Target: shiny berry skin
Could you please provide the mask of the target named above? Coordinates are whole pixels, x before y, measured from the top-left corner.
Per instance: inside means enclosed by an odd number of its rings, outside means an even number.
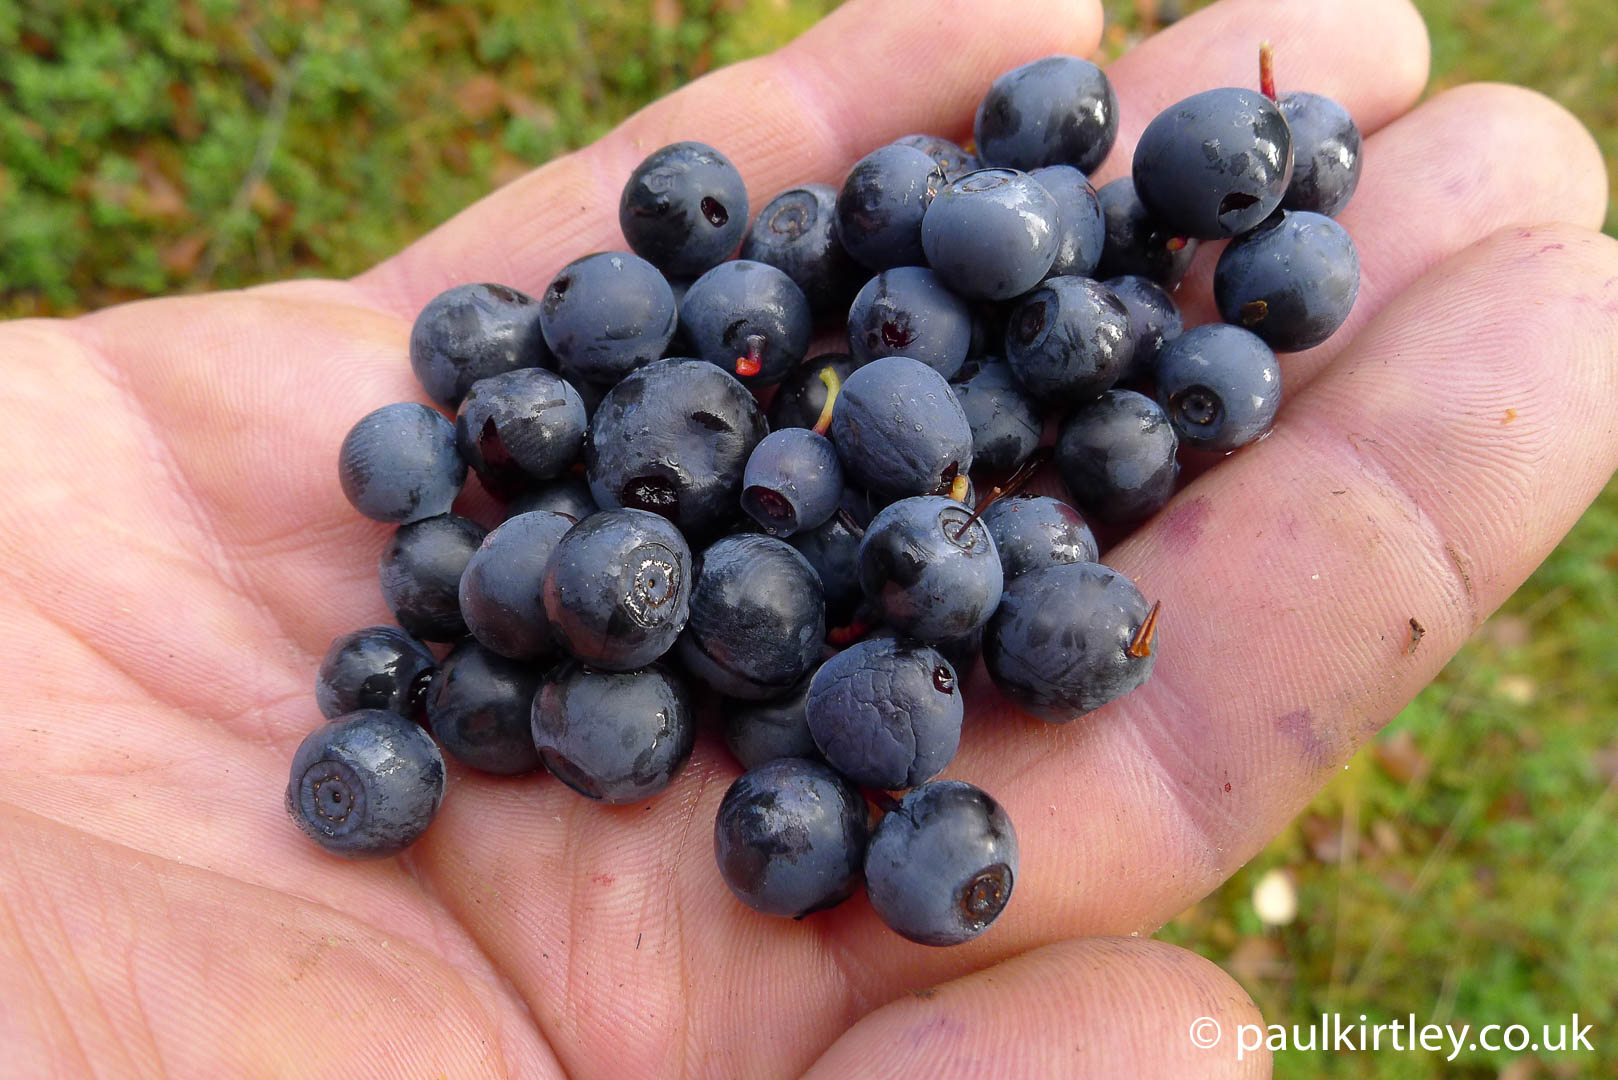
[[[678,529],[659,516],[630,508],[601,512],[576,525],[557,542],[543,577],[544,610],[558,643],[578,661],[608,671],[630,671],[651,663],[671,648],[687,620],[692,575],[690,550]]]
[[[994,540],[1000,558],[1005,583],[1024,573],[1055,565],[1096,561],[1098,554],[1097,542],[1090,528],[1078,511],[1059,500],[1047,496],[1017,495],[996,500],[986,508],[981,518]]]
[[[1278,103],[1280,111],[1287,120],[1293,141],[1294,172],[1281,204],[1283,209],[1314,212],[1335,218],[1347,206],[1357,186],[1362,164],[1362,140],[1360,131],[1346,108],[1332,98],[1305,92],[1282,94]]]
[[[835,513],[843,490],[843,474],[836,450],[827,438],[805,428],[787,428],[769,433],[755,448],[744,471],[741,506],[767,533],[783,538],[823,523]]]
[[[285,804],[297,827],[330,853],[356,859],[388,857],[405,849],[427,829],[439,809],[444,792],[445,771],[441,753],[423,728],[391,711],[359,710],[336,718],[307,735],[293,756]]]
[[[777,384],[806,354],[812,329],[811,309],[802,291],[785,272],[765,263],[739,259],[720,264],[693,282],[680,303],[680,324],[683,338],[694,354],[740,379],[745,385],[759,387]]]
[[[485,529],[470,519],[452,514],[446,514],[401,526],[388,541],[379,560],[379,574],[383,598],[398,623],[413,636],[429,642],[453,642],[468,633],[459,607],[459,581],[467,564],[485,536]]]
[[[1011,473],[1038,448],[1043,429],[1043,422],[1033,401],[1015,380],[1009,365],[997,360],[982,363],[970,378],[953,386],[973,433],[973,468],[994,473]]]
[[[1077,277],[1052,278],[1025,296],[1011,314],[1005,337],[1005,356],[1017,381],[1034,399],[1048,404],[1065,405],[1092,399],[1111,387],[1129,367],[1133,345],[1127,309],[1109,289],[1092,279]]]
[[[837,189],[829,184],[804,184],[778,194],[760,210],[741,246],[740,258],[769,264],[784,272],[802,291],[814,317],[841,316],[867,273],[845,251],[835,232]]]
[[[964,709],[955,669],[931,647],[889,639],[868,639],[856,643],[823,663],[813,676],[805,705],[809,728],[826,761],[840,773],[861,786],[892,790],[913,787],[933,777],[948,765],[957,751]]]
[[[922,222],[922,244],[928,263],[946,287],[961,296],[982,300],[1005,300],[1022,294],[1046,277],[1059,249],[1058,204],[1049,192],[1027,173],[1008,168],[986,168],[965,175],[945,185],[930,202]]]
[[[1001,914],[1013,893],[1019,858],[1017,836],[1003,808],[982,790],[961,781],[933,781],[906,793],[896,809],[883,816],[870,838],[865,861],[866,888],[877,915],[892,929],[912,941],[931,946],[957,945],[981,935]]]
[[[493,376],[474,385],[462,401],[454,426],[458,451],[492,493],[520,490],[538,481],[552,479],[567,470],[579,456],[589,422],[582,398],[571,384],[546,369],[528,368]]]
[[[950,386],[938,372],[917,360],[896,356],[876,360],[849,375],[835,404],[831,432],[848,481],[867,489],[885,501],[920,494],[928,494],[947,486],[956,476],[968,472],[972,464],[972,431]]]
[[[1292,140],[1285,118],[1275,103],[1257,91],[1231,87],[1203,91],[1166,108],[1148,124],[1136,146],[1131,173],[1140,199],[1156,219],[1181,235],[1205,239],[1230,237],[1253,228],[1279,206],[1292,175]]]
[[[530,729],[530,709],[544,669],[529,663],[511,660],[489,650],[474,641],[462,641],[448,654],[436,673],[425,700],[431,733],[449,754],[469,767],[499,775],[515,775],[535,771],[540,765]]]
[[[859,367],[886,356],[905,356],[928,365],[948,379],[959,370],[969,351],[973,317],[965,302],[947,288],[935,271],[923,267],[905,266],[883,271],[870,278],[857,293],[847,313],[851,355]]]
[[[1056,205],[1056,253],[1045,277],[1070,275],[1092,276],[1102,256],[1106,239],[1106,226],[1098,194],[1082,172],[1068,165],[1053,165],[1033,170],[1029,175],[1050,194]]]
[[[561,514],[576,522],[597,512],[599,508],[592,497],[588,483],[580,476],[567,476],[517,495],[506,506],[507,519],[538,510]]]
[[[1190,267],[1199,243],[1197,239],[1177,232],[1154,216],[1139,199],[1133,179],[1126,176],[1105,185],[1096,192],[1104,220],[1105,236],[1101,258],[1092,276],[1105,279],[1126,275],[1143,275],[1172,291],[1180,284]]]
[[[661,273],[649,261],[628,252],[611,251],[587,255],[564,266],[549,284],[541,298],[541,329],[562,373],[571,381],[611,384],[634,370],[661,357],[677,326],[677,310],[672,290]]]
[[[953,141],[936,135],[914,134],[895,139],[893,144],[911,147],[927,153],[942,168],[945,181],[952,181],[958,177],[982,167],[980,160]]]
[[[1102,282],[1123,304],[1128,314],[1132,340],[1131,361],[1119,381],[1146,382],[1153,378],[1157,357],[1164,342],[1177,338],[1183,331],[1183,317],[1169,292],[1151,279],[1137,275],[1127,275]]]
[[[1008,581],[1002,602],[985,630],[983,655],[988,674],[1002,694],[1031,715],[1060,724],[1094,710],[1142,685],[1151,674],[1157,652],[1132,656],[1131,648],[1149,613],[1149,606],[1133,583],[1105,565],[1075,562],[1026,572]]]
[[[396,626],[380,625],[357,629],[333,639],[317,671],[315,687],[316,702],[323,716],[330,719],[359,710],[387,710],[412,719],[419,715],[423,696],[437,662],[426,646]]]
[[[836,205],[838,238],[850,255],[871,272],[906,265],[924,266],[926,260],[921,241],[921,224],[928,205],[945,182],[943,169],[930,155],[914,147],[891,144],[871,152],[854,165],[840,189]]]
[[[632,250],[672,279],[692,279],[723,261],[735,251],[746,230],[749,218],[749,202],[741,174],[725,155],[711,146],[690,141],[671,144],[654,151],[635,168],[623,190],[619,206],[619,225]]]
[[[547,511],[535,511],[509,518],[488,534],[467,563],[458,586],[459,607],[470,633],[478,642],[499,655],[515,659],[533,660],[551,657],[559,652],[543,607],[542,584],[547,563],[558,542],[575,524],[570,517]]]
[[[851,355],[844,353],[824,353],[809,358],[794,368],[778,387],[771,403],[769,415],[770,430],[775,431],[789,427],[814,428],[824,408],[829,391],[823,374],[829,370],[838,386],[858,367]]]
[[[531,724],[533,742],[546,769],[575,791],[591,799],[615,805],[638,803],[665,790],[688,760],[694,744],[695,725],[684,683],[671,671],[656,664],[634,671],[619,673],[595,671],[577,664],[564,664],[547,674],[532,701]]]
[[[440,405],[453,410],[476,381],[521,367],[549,367],[553,362],[539,326],[540,308],[534,298],[502,284],[478,283],[456,286],[434,297],[418,314],[411,331],[409,349],[411,367],[428,396]]]
[[[1340,223],[1319,213],[1282,210],[1253,230],[1232,240],[1221,254],[1214,273],[1214,295],[1223,320],[1253,331],[1277,352],[1296,352],[1319,345],[1331,337],[1350,314],[1359,289],[1359,261],[1353,241]]]
[[[1231,451],[1268,435],[1282,400],[1281,374],[1272,349],[1250,331],[1226,324],[1210,324],[1190,329],[1161,350],[1157,371],[1157,395],[1182,443],[1201,450]]]
[[[1057,54],[1020,66],[996,78],[978,107],[973,128],[977,153],[986,165],[1030,170],[1050,165],[1068,164],[1088,174],[1103,162],[1117,137],[1119,111],[1117,97],[1105,73],[1093,63],[1073,56]]]
[[[1174,492],[1180,469],[1177,457],[1179,439],[1163,408],[1156,401],[1138,392],[1115,389],[1075,408],[1063,422],[1056,446],[1055,461],[1072,497],[1087,519],[1114,524],[1132,524],[1151,516],[1169,501]]]
[[[448,512],[464,483],[467,465],[456,451],[454,427],[439,412],[415,402],[402,402],[381,407],[360,419],[346,435],[339,450],[339,479],[345,495],[356,510],[374,520],[391,523],[406,523]]]
[[[902,634],[928,645],[960,637],[983,625],[999,603],[1003,583],[1000,559],[988,530],[962,504],[943,496],[920,496],[897,501],[880,511],[868,526],[859,551],[860,582],[865,595],[877,605],[886,623]]]
[[[737,899],[755,910],[768,915],[798,918],[843,902],[857,887],[869,832],[869,808],[858,788],[820,762],[784,757],[753,768],[734,781],[721,802],[715,825],[714,849],[721,876]]]

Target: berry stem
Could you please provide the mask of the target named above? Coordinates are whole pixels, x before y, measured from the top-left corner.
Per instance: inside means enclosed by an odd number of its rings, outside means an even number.
[[[891,813],[900,810],[901,803],[885,790],[867,788],[863,790],[867,798],[885,813]]]
[[[949,496],[952,500],[964,503],[969,490],[969,480],[965,475],[957,474],[951,484]]]
[[[1260,76],[1260,88],[1262,93],[1272,101],[1278,101],[1274,71],[1274,50],[1272,44],[1268,41],[1263,41],[1260,46],[1259,54]]]
[[[831,628],[827,633],[826,638],[827,643],[839,647],[845,646],[858,640],[868,633],[871,628],[869,623],[856,617],[847,626]]]
[[[765,344],[765,336],[758,334],[751,334],[745,339],[747,348],[746,356],[738,357],[735,366],[735,371],[738,376],[747,377],[758,375],[762,369],[762,355]]]
[[[953,539],[959,541],[994,500],[1014,494],[1022,489],[1051,456],[1050,447],[1037,449],[1003,484],[995,486],[987,496],[980,500],[973,512],[961,525],[955,533]]]
[[[816,434],[825,435],[829,429],[832,419],[835,401],[840,391],[841,382],[833,365],[828,365],[819,371],[819,378],[826,389],[827,395],[821,411],[812,429]]]
[[[1148,614],[1134,636],[1127,650],[1129,656],[1138,659],[1152,656],[1152,648],[1162,604],[1160,600],[1154,602]]]
[[[836,516],[838,521],[857,538],[863,538],[865,530],[850,511],[844,507],[839,507]]]

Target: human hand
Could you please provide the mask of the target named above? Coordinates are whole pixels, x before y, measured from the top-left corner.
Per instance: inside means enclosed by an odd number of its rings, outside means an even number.
[[[389,400],[420,399],[404,355],[410,319],[442,287],[489,279],[537,293],[568,258],[618,246],[617,188],[645,152],[677,138],[714,143],[742,169],[755,206],[799,180],[836,180],[863,151],[910,131],[964,135],[979,95],[1000,71],[1054,51],[1090,55],[1101,29],[1097,4],[888,4],[854,0],[785,51],[707,77],[634,117],[607,139],[506,187],[362,278],[128,305],[69,322],[0,326],[11,482],[0,496],[0,642],[14,669],[0,730],[0,1041],[18,1075],[666,1076],[883,1075],[1265,1075],[1268,1061],[1190,1044],[1190,1021],[1258,1022],[1247,996],[1212,964],[1143,937],[1220,883],[1292,817],[1355,747],[1395,713],[1563,536],[1618,465],[1618,245],[1596,234],[1607,192],[1592,140],[1562,110],[1523,90],[1475,85],[1410,109],[1426,78],[1426,36],[1400,0],[1334,0],[1308,5],[1228,0],[1164,32],[1111,67],[1124,122],[1098,184],[1125,172],[1134,139],[1157,110],[1196,89],[1253,82],[1257,41],[1275,42],[1282,87],[1325,92],[1349,106],[1368,138],[1360,190],[1342,218],[1362,256],[1362,290],[1351,321],[1325,346],[1282,360],[1288,397],[1274,435],[1205,474],[1107,558],[1165,605],[1155,677],[1125,699],[1071,727],[1026,720],[997,705],[981,677],[954,775],[1001,799],[1018,828],[1023,865],[1014,900],[989,934],[965,947],[930,951],[885,931],[861,897],[797,924],[760,917],[732,900],[712,862],[712,814],[736,768],[709,736],[672,789],[641,807],[592,807],[547,776],[499,780],[455,768],[439,820],[405,857],[364,865],[332,860],[287,822],[281,802],[292,748],[319,719],[310,694],[315,663],[333,635],[386,617],[374,563],[387,529],[355,516],[335,483],[336,446],[354,419]],[[1212,320],[1207,252],[1181,292],[1189,323]]]

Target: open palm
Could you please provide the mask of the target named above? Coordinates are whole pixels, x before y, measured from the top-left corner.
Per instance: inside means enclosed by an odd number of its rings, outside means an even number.
[[[1246,995],[1211,964],[1141,937],[1222,881],[1287,821],[1359,744],[1397,711],[1570,527],[1618,464],[1618,246],[1596,234],[1607,188],[1591,139],[1552,103],[1510,87],[1460,87],[1408,112],[1426,80],[1426,36],[1403,0],[1334,0],[1306,5],[1227,0],[1147,42],[1112,67],[1124,121],[1101,183],[1125,171],[1135,137],[1155,112],[1187,92],[1254,81],[1257,42],[1274,41],[1282,85],[1337,96],[1368,134],[1364,182],[1343,220],[1361,250],[1364,283],[1352,320],[1329,344],[1283,360],[1288,397],[1275,435],[1202,476],[1108,558],[1165,605],[1158,667],[1148,686],[1075,726],[1022,719],[981,692],[950,775],[975,781],[1003,801],[1020,831],[1023,874],[1004,918],[971,946],[931,951],[885,931],[862,898],[799,923],[757,916],[731,899],[712,862],[711,819],[735,765],[706,737],[672,789],[639,807],[592,806],[546,776],[499,781],[453,767],[441,817],[405,857],[361,865],[329,858],[287,822],[281,803],[292,748],[319,719],[311,694],[315,661],[334,634],[385,618],[375,574],[385,529],[352,513],[335,483],[336,446],[354,419],[384,402],[419,397],[405,359],[410,317],[449,284],[492,279],[536,293],[568,258],[621,244],[615,194],[634,163],[659,144],[688,137],[720,146],[749,179],[754,205],[798,180],[835,180],[865,150],[913,130],[964,135],[979,94],[999,71],[1051,52],[1092,53],[1101,23],[1095,3],[855,2],[782,52],[709,76],[636,116],[606,140],[512,183],[365,277],[130,305],[72,321],[0,326],[6,484],[0,491],[0,643],[13,674],[0,722],[0,1043],[17,1075],[603,1076],[954,1075],[1263,1075],[1269,1062],[1190,1045],[1191,1020],[1257,1021]],[[1182,293],[1190,323],[1210,319],[1206,252]]]

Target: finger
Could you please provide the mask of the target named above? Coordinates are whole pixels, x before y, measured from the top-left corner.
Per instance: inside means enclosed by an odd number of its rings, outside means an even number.
[[[1604,219],[1608,192],[1601,154],[1591,135],[1570,113],[1546,97],[1518,87],[1478,83],[1446,91],[1369,138],[1364,149],[1364,172],[1355,197],[1339,218],[1353,239],[1361,262],[1360,292],[1348,320],[1328,341],[1315,349],[1283,358],[1283,371],[1288,393],[1296,392],[1330,363],[1386,304],[1432,267],[1499,229],[1561,220],[1596,230]],[[1212,269],[1223,244],[1202,252],[1178,295],[1189,325],[1219,320],[1211,289]]]
[[[1269,1077],[1270,1057],[1255,1037],[1263,1033],[1263,1019],[1247,994],[1216,965],[1190,952],[1148,939],[1087,938],[1050,945],[945,985],[913,992],[863,1017],[826,1052],[804,1077],[808,1080],[853,1076],[876,1078],[926,1077],[971,1080],[985,1076],[1092,1078]]]
[[[552,162],[492,194],[356,281],[377,303],[408,318],[439,290],[466,281],[493,279],[533,293],[542,290],[563,263],[586,252],[625,245],[617,225],[618,192],[634,167],[654,148],[680,139],[707,142],[724,152],[742,172],[754,209],[788,185],[809,181],[838,181],[852,162],[875,146],[912,131],[962,135],[987,84],[1004,70],[1055,51],[1089,55],[1100,38],[1100,4],[1054,0],[1004,5],[963,0],[899,4],[856,0],[838,9],[790,45],[774,53],[717,71],[646,108],[592,146]]]

